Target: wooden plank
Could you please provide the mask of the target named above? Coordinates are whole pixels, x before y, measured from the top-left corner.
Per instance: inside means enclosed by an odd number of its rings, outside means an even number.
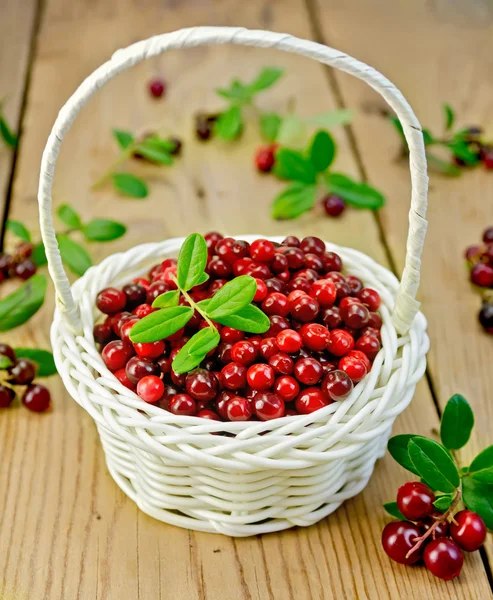
[[[457,110],[458,126],[480,124],[488,134],[492,129],[491,98],[493,88],[488,57],[492,48],[493,12],[483,3],[456,3],[450,0],[436,2],[390,3],[380,0],[367,3],[352,0],[327,12],[324,3],[319,2],[319,16],[326,43],[336,46],[377,67],[398,85],[413,107],[422,124],[440,134],[443,121],[441,103],[448,102]],[[470,443],[458,454],[462,464],[467,465],[478,452],[492,443],[493,406],[490,399],[493,380],[491,369],[492,341],[481,329],[477,320],[480,302],[469,285],[463,258],[465,246],[480,241],[483,229],[493,223],[492,176],[479,168],[458,178],[448,179],[432,173],[429,200],[429,229],[423,263],[421,297],[432,341],[429,364],[439,404],[442,410],[451,394],[459,392],[468,398],[476,414],[476,424]],[[398,263],[402,267],[408,208],[409,184],[406,166],[393,164],[399,143],[393,130],[376,116],[361,114],[354,126],[359,151],[369,177],[386,191],[390,203],[382,215],[386,238]],[[336,75],[345,100],[353,107],[375,102],[375,94],[352,78]],[[490,536],[486,547],[493,565],[493,545]],[[460,50],[456,44],[460,38]]]
[[[31,49],[31,40],[34,33],[37,9],[37,0],[29,0],[19,2],[15,0],[3,0],[1,8],[2,16],[0,20],[0,99],[4,97],[4,104],[3,109],[8,122],[14,131],[18,129]],[[14,158],[14,152],[4,146],[0,139],[0,222],[3,222],[4,211]]]
[[[387,458],[380,463],[367,490],[317,526],[249,539],[239,540],[181,530],[150,519],[119,491],[107,473],[94,426],[54,378],[52,384],[54,412],[40,417],[19,409],[7,412],[0,421],[0,453],[6,466],[0,473],[0,501],[4,512],[0,527],[0,594],[20,598],[119,598],[240,599],[315,598],[420,598],[427,597],[486,598],[489,590],[479,557],[471,557],[460,581],[447,585],[431,578],[423,569],[405,569],[390,563],[381,550],[379,539],[385,518],[380,503],[390,500],[405,474]],[[96,257],[149,240],[215,228],[228,232],[311,233],[361,249],[383,263],[385,259],[374,222],[368,213],[352,211],[341,224],[314,214],[292,224],[269,222],[267,206],[279,185],[273,179],[259,177],[250,166],[259,135],[250,126],[241,143],[232,147],[216,142],[204,146],[193,139],[190,124],[194,111],[220,107],[212,89],[237,74],[247,78],[267,63],[287,66],[286,80],[262,99],[264,106],[279,110],[293,95],[301,112],[307,115],[336,106],[320,66],[302,59],[268,51],[237,48],[203,48],[172,53],[160,60],[140,66],[111,83],[84,110],[64,144],[55,183],[55,203],[70,202],[85,216],[116,216],[131,226],[125,239],[91,251]],[[80,80],[120,46],[152,34],[198,23],[229,24],[268,28],[311,37],[308,16],[299,0],[269,6],[258,0],[247,3],[236,0],[205,6],[190,0],[165,7],[157,0],[138,7],[131,3],[89,5],[81,1],[66,4],[52,0],[47,3],[28,102],[25,132],[13,197],[12,216],[21,218],[36,230],[35,198],[40,155],[56,112]],[[185,156],[170,171],[152,169],[152,194],[144,203],[117,199],[109,189],[93,195],[87,189],[115,153],[109,136],[111,126],[139,128],[164,120],[172,132],[184,133]],[[438,424],[427,386],[422,383],[412,407],[399,420],[397,430],[428,433]],[[16,344],[46,346],[52,310],[48,304],[24,329],[11,335]],[[149,101],[144,83],[155,72],[163,72],[170,81],[169,97],[162,103]],[[336,131],[340,145],[338,168],[356,174],[356,165],[344,133]]]

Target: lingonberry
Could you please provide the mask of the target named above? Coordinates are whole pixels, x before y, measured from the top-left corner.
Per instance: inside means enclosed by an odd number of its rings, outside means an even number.
[[[342,299],[341,300],[339,304],[339,309],[341,310],[348,307],[350,305],[355,303],[361,305],[361,301],[357,298],[353,296],[349,296]]]
[[[202,409],[197,412],[196,416],[205,419],[209,420],[220,421],[220,418],[217,413],[216,414],[213,410],[207,409]]]
[[[382,318],[379,313],[375,312],[370,312],[370,316],[367,325],[369,327],[371,327],[377,330],[381,329],[383,323]]]
[[[313,358],[301,358],[294,364],[294,375],[299,382],[306,385],[315,385],[321,379],[323,372],[321,364]]]
[[[129,389],[133,390],[135,387],[134,383],[131,382],[126,373],[126,368],[122,368],[115,372],[114,371],[114,375],[120,382],[120,383]]]
[[[308,414],[327,406],[329,403],[318,387],[308,387],[301,392],[296,399],[295,406],[299,414]]]
[[[220,333],[221,339],[224,342],[233,344],[244,339],[245,335],[242,331],[226,326],[221,329]]]
[[[215,401],[213,405],[218,414],[225,420],[228,420],[226,409],[228,401],[237,395],[234,391],[224,390],[218,394]]]
[[[346,373],[355,384],[360,381],[367,375],[368,371],[367,367],[364,361],[359,359],[347,356],[344,356],[339,362],[338,368]]]
[[[358,299],[365,305],[366,305],[371,312],[375,312],[380,307],[381,301],[380,296],[377,291],[371,288],[362,288],[357,294]]]
[[[0,408],[8,408],[15,398],[16,394],[14,390],[4,385],[0,384]]]
[[[163,396],[165,389],[163,381],[158,377],[154,375],[148,375],[140,379],[137,385],[137,393],[146,403],[155,403]]]
[[[126,306],[127,310],[133,310],[139,305],[145,302],[147,294],[147,290],[145,287],[135,283],[134,283],[123,286],[122,290],[125,294],[127,299]]]
[[[282,246],[297,247],[301,246],[300,245],[300,239],[295,236],[287,236],[281,243]]]
[[[421,557],[421,551],[419,549],[408,555],[409,551],[414,547],[416,538],[421,537],[421,532],[418,526],[407,521],[394,521],[387,524],[384,529],[382,535],[382,545],[387,555],[393,560],[401,564],[411,565],[417,562]]]
[[[466,509],[456,513],[450,526],[450,533],[454,541],[459,545],[461,549],[470,552],[478,550],[484,543],[487,531],[483,519],[475,512]]]
[[[345,282],[335,282],[335,284],[337,299],[342,299],[350,295],[351,291],[349,285]]]
[[[25,385],[30,384],[34,379],[36,375],[36,365],[29,359],[20,358],[13,363],[8,369],[9,378],[8,379],[11,384]]]
[[[288,270],[287,270],[276,274],[278,279],[280,279],[283,283],[287,283],[290,281],[291,277],[290,271]]]
[[[343,264],[342,260],[339,255],[333,252],[329,251],[323,253],[322,258],[323,263],[323,267],[326,272],[341,272]]]
[[[38,384],[30,384],[25,391],[22,397],[22,402],[26,408],[34,412],[43,412],[49,409],[51,401],[50,391],[45,386]]]
[[[258,392],[253,399],[253,409],[255,414],[260,420],[265,421],[282,417],[285,412],[285,406],[284,401],[281,396],[275,393],[265,392]]]
[[[330,332],[330,338],[327,347],[328,351],[332,354],[339,357],[344,356],[354,348],[354,339],[352,335],[348,332],[340,329],[335,329]]]
[[[257,350],[254,345],[249,341],[244,340],[239,342],[235,343],[231,349],[231,358],[233,361],[245,366],[251,365],[256,359],[258,354]]]
[[[317,301],[321,307],[325,308],[333,305],[336,300],[337,293],[336,292],[336,287],[333,281],[325,279],[320,279],[312,283],[309,293],[309,295]]]
[[[464,255],[467,261],[471,264],[477,263],[481,256],[483,248],[479,245],[472,245],[465,249]]]
[[[366,354],[359,350],[356,349],[351,351],[344,357],[350,359],[355,359],[359,360],[363,362],[365,366],[367,371],[371,371],[371,363],[369,359]]]
[[[37,268],[33,261],[28,259],[15,264],[13,268],[13,275],[23,280],[27,280],[33,276],[36,272]]]
[[[221,364],[225,365],[232,361],[231,354],[232,344],[221,342],[217,348],[217,359]]]
[[[260,354],[265,360],[269,360],[271,357],[279,352],[279,349],[276,342],[276,338],[272,337],[265,337],[260,343],[259,350]]]
[[[120,340],[116,340],[108,343],[102,350],[102,357],[105,364],[110,371],[116,371],[124,367],[130,358],[133,356],[134,352],[133,347],[129,344]]]
[[[149,82],[148,87],[150,93],[152,97],[157,98],[161,98],[166,90],[166,83],[163,79],[159,78],[155,78]]]
[[[245,397],[235,396],[227,402],[225,409],[228,420],[233,421],[246,421],[250,419],[252,415],[252,408],[250,403]]]
[[[432,532],[433,539],[443,537],[448,537],[449,533],[449,524],[447,520],[441,520],[442,514],[434,509],[429,516],[417,522],[418,527],[422,528],[425,532],[432,526],[434,526],[433,533]]]
[[[356,349],[364,353],[370,360],[374,360],[381,348],[380,340],[376,337],[371,335],[362,335],[357,341],[355,345]]]
[[[252,266],[254,262],[250,257],[246,257],[236,260],[233,264],[233,272],[234,276],[238,276],[242,275],[251,274],[250,271]]]
[[[156,310],[150,304],[144,303],[135,308],[132,313],[132,314],[136,316],[140,319],[150,314]]]
[[[196,400],[201,400],[210,401],[216,396],[219,389],[219,383],[215,375],[207,370],[198,368],[187,374],[185,383],[188,394]]]
[[[277,346],[281,351],[289,354],[298,352],[302,346],[303,342],[302,337],[298,332],[292,329],[284,329],[277,334],[276,338],[276,342]]]
[[[96,300],[96,304],[99,310],[105,314],[112,315],[124,310],[127,302],[127,298],[124,292],[115,288],[106,288],[98,293]]]
[[[252,389],[261,391],[270,389],[273,385],[275,378],[275,373],[273,368],[269,365],[258,363],[249,367],[246,375],[248,384]]]
[[[361,280],[357,277],[353,275],[347,275],[346,277],[346,281],[350,288],[352,294],[357,294],[362,290],[363,286]]]
[[[367,307],[359,303],[355,302],[345,306],[341,310],[341,315],[345,324],[349,327],[353,329],[359,329],[367,325],[369,319],[370,313]]]
[[[311,270],[315,271],[315,273],[319,272],[323,270],[323,262],[320,256],[316,254],[312,253],[306,253],[304,257],[304,265],[306,268],[306,270]],[[300,271],[297,275],[302,276],[305,274],[302,274]]]
[[[309,349],[320,352],[326,349],[330,336],[329,330],[322,325],[315,323],[307,323],[300,328],[299,332],[302,338],[304,346]]]
[[[208,250],[213,250],[218,242],[223,239],[223,235],[216,231],[212,231],[205,234],[204,237]]]
[[[262,303],[261,308],[266,315],[277,315],[285,317],[289,314],[289,304],[287,296],[283,294],[276,292],[272,292],[274,293],[269,293],[265,299]]]
[[[286,318],[279,315],[270,315],[269,318],[271,324],[269,329],[266,334],[266,335],[270,337],[277,336],[278,333],[282,331],[290,328],[290,323]]]
[[[333,194],[325,196],[322,200],[322,203],[326,214],[332,217],[336,217],[340,216],[343,212],[345,208],[345,203],[343,199],[336,195]]]
[[[255,302],[261,302],[266,298],[268,291],[267,285],[266,284],[262,279],[256,278],[256,283],[257,287],[253,300]]]
[[[272,261],[270,265],[271,270],[275,273],[280,273],[288,270],[289,268],[288,261],[285,255],[279,252],[276,252]]]
[[[136,384],[144,377],[150,375],[158,375],[160,371],[159,367],[150,359],[134,356],[127,361],[125,368],[125,372],[128,379],[132,384]]]
[[[8,357],[11,361],[15,361],[16,357],[15,352],[11,346],[4,343],[0,343],[0,355],[2,355]]]
[[[295,277],[288,282],[288,287],[289,291],[302,291],[306,296],[309,292],[313,282],[307,278],[299,277]]]
[[[305,253],[311,253],[319,255],[323,255],[326,249],[325,244],[320,238],[313,236],[307,236],[302,239],[300,243],[300,249]]]
[[[330,331],[336,329],[341,325],[342,319],[339,307],[335,306],[329,306],[331,307],[324,308],[321,313],[321,319]]]
[[[268,363],[274,370],[277,375],[290,375],[293,371],[294,363],[291,357],[284,353],[278,353],[270,357]]]
[[[319,303],[313,298],[307,295],[296,298],[291,305],[291,314],[293,318],[300,322],[305,323],[315,320],[319,311]]]
[[[488,227],[483,233],[482,239],[484,243],[489,244],[489,243],[493,243],[493,227]]]
[[[231,362],[223,367],[221,371],[221,379],[224,387],[231,390],[238,390],[246,386],[246,382],[247,370],[245,366],[239,363]]]
[[[300,387],[298,383],[295,378],[289,375],[285,375],[276,379],[273,387],[273,391],[282,397],[285,402],[289,402],[295,399],[298,395],[300,391]]]
[[[485,302],[482,307],[479,313],[479,321],[484,330],[489,334],[493,334],[493,303]]]
[[[232,265],[221,257],[216,255],[212,257],[207,266],[207,273],[215,277],[220,278],[224,278],[229,276],[232,272]]]
[[[435,500],[435,496],[432,490],[425,484],[421,482],[408,482],[398,488],[397,497],[397,505],[401,513],[408,519],[413,521],[417,521],[429,516],[434,508],[433,503]]]
[[[275,248],[274,244],[270,241],[265,239],[257,239],[251,243],[250,248],[250,255],[253,260],[261,262],[270,262],[273,260],[275,253]]]
[[[104,323],[95,325],[93,331],[94,339],[96,343],[105,344],[109,342],[114,338],[114,334],[112,329],[110,323],[106,322]]]
[[[456,542],[449,538],[439,538],[429,542],[424,549],[423,556],[425,564],[428,569],[432,574],[441,579],[448,580],[455,578],[459,575],[463,564],[463,555],[460,548]]]
[[[134,325],[139,321],[139,317],[125,317],[120,320],[119,333],[120,331],[120,338],[127,343],[131,343],[130,337],[131,331]]]
[[[273,145],[264,146],[260,147],[256,152],[255,157],[255,164],[258,170],[262,172],[267,173],[271,171],[275,163],[275,151],[277,147],[274,143]]]
[[[353,389],[354,385],[348,374],[343,371],[336,369],[326,374],[321,385],[321,390],[326,399],[333,401],[341,401],[347,398]]]
[[[289,269],[294,270],[302,268],[304,264],[304,252],[299,248],[288,246],[282,246],[279,251],[286,257]]]
[[[472,268],[470,274],[470,278],[472,283],[481,287],[493,287],[493,267],[482,262],[477,262]]]
[[[177,415],[186,416],[194,416],[197,411],[197,404],[195,400],[188,394],[182,393],[178,393],[171,398],[170,403],[170,410],[173,414]]]
[[[134,343],[134,347],[136,354],[142,357],[149,358],[157,358],[162,355],[165,349],[165,341],[155,341],[157,342],[139,343]]]
[[[157,297],[166,292],[171,290],[172,288],[170,284],[164,281],[154,281],[149,287],[146,293],[146,303],[151,305]]]

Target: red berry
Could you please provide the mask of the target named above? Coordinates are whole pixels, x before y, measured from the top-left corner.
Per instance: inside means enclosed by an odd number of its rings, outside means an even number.
[[[266,298],[268,291],[266,283],[262,280],[257,278],[256,281],[257,287],[256,292],[254,296],[253,301],[257,302],[261,302]]]
[[[303,342],[302,337],[298,332],[292,329],[284,329],[277,334],[276,338],[276,342],[277,346],[282,352],[289,353],[295,353],[299,351],[302,346]]]
[[[323,267],[326,272],[341,272],[343,264],[342,260],[338,254],[328,251],[330,252],[326,252],[322,255]]]
[[[127,343],[131,343],[130,337],[131,331],[134,325],[139,321],[138,317],[128,316],[130,317],[123,317],[120,320],[119,330],[121,339]]]
[[[294,364],[292,359],[286,354],[282,353],[278,353],[269,358],[269,364],[274,370],[276,374],[285,375],[289,375],[293,372]]]
[[[462,549],[468,552],[472,552],[478,550],[484,543],[487,531],[483,519],[475,512],[466,509],[458,512],[454,515],[454,519],[450,525],[450,532],[453,539]]]
[[[371,363],[369,359],[366,354],[359,350],[352,350],[347,354],[345,358],[350,358],[359,360],[363,362],[368,372],[371,370]]]
[[[286,318],[279,315],[271,315],[269,318],[271,324],[269,329],[265,335],[272,337],[277,335],[280,332],[284,330],[289,329],[290,325],[288,320]]]
[[[164,281],[154,281],[149,287],[146,294],[146,303],[151,305],[157,297],[166,292],[171,290],[172,288],[170,284]]]
[[[36,265],[32,261],[28,259],[18,263],[14,265],[13,270],[13,274],[23,280],[27,280],[33,276],[36,273],[37,269]]]
[[[320,352],[326,349],[330,336],[329,330],[322,325],[315,323],[309,323],[302,326],[299,331],[303,340],[303,343],[305,347],[311,350]]]
[[[261,262],[270,262],[273,260],[275,253],[275,248],[274,244],[270,241],[265,239],[260,239],[253,241],[250,245],[250,255],[253,260]]]
[[[15,352],[11,346],[7,344],[3,343],[0,343],[0,355],[2,355],[7,356],[13,363],[16,359]]]
[[[259,348],[261,356],[266,360],[269,360],[273,355],[278,353],[279,349],[276,342],[276,338],[272,337],[267,337],[262,340]]]
[[[253,402],[254,411],[256,415],[260,420],[265,421],[282,417],[285,413],[285,405],[283,400],[277,393],[260,392],[255,395]]]
[[[345,208],[345,204],[344,200],[340,197],[332,194],[333,195],[327,195],[322,201],[323,206],[327,215],[332,217],[336,217],[340,216],[343,212]]]
[[[484,302],[478,316],[479,317],[479,321],[485,332],[489,334],[493,334],[493,304],[488,302]]]
[[[157,342],[141,343],[135,343],[134,346],[135,351],[139,356],[147,358],[157,358],[162,355],[165,349],[165,343],[162,341],[155,341]]]
[[[321,391],[318,387],[308,387],[300,393],[296,400],[295,406],[297,411],[301,414],[308,414],[327,406],[329,403],[323,395]]]
[[[236,362],[232,362],[223,367],[221,371],[221,378],[223,386],[231,390],[238,390],[246,386],[246,381],[247,371],[245,366]]]
[[[226,411],[227,404],[230,399],[236,396],[236,392],[225,390],[220,392],[217,397],[214,404],[215,405],[215,409],[222,419],[229,420]]]
[[[250,402],[245,398],[239,396],[235,396],[227,402],[225,409],[228,420],[233,421],[245,421],[249,420],[252,415],[252,408]]]
[[[301,322],[304,323],[312,321],[317,317],[319,310],[319,303],[315,299],[306,295],[298,298],[291,303],[291,313],[292,317]]]
[[[212,410],[208,409],[203,409],[198,412],[197,412],[196,416],[202,418],[209,420],[220,421],[220,417]]]
[[[409,556],[407,556],[409,552],[415,544],[416,538],[420,537],[421,532],[417,525],[406,521],[394,521],[387,524],[384,529],[382,535],[382,545],[387,555],[393,560],[401,564],[411,565],[417,562],[421,556],[421,550],[419,549],[414,552]]]
[[[289,269],[288,261],[285,255],[279,252],[276,252],[270,266],[271,270],[275,273],[281,273]]]
[[[493,242],[493,227],[489,227],[483,232],[483,236],[482,238],[483,242],[488,244]]]
[[[429,542],[424,549],[423,556],[425,564],[428,569],[432,574],[441,579],[448,580],[455,578],[459,575],[463,564],[463,555],[459,546],[452,539],[446,538],[439,538]]]
[[[9,407],[13,400],[15,399],[16,395],[14,390],[5,386],[0,384],[0,408],[5,408]]]
[[[349,327],[353,329],[359,329],[367,325],[370,315],[368,308],[358,302],[359,303],[352,303],[341,308],[341,315],[345,324]]]
[[[136,384],[144,377],[150,375],[159,375],[159,368],[154,362],[149,359],[136,356],[133,356],[127,363],[125,369],[126,376],[132,384]]]
[[[112,329],[110,323],[106,322],[104,323],[95,325],[93,330],[93,334],[95,342],[102,344],[106,344],[112,340],[114,336],[113,330]]]
[[[425,532],[433,525],[435,525],[432,535],[432,539],[449,536],[449,524],[447,520],[440,520],[437,525],[437,518],[442,517],[442,513],[438,512],[437,510],[433,510],[429,516],[424,519],[417,522],[417,525],[422,528]]]
[[[234,344],[231,350],[231,357],[233,361],[241,364],[245,366],[249,366],[256,360],[258,353],[255,347],[251,342],[244,340]]]
[[[185,382],[187,393],[196,400],[210,401],[216,396],[219,390],[219,382],[214,374],[204,369],[198,368],[187,374]]]
[[[314,280],[318,279],[318,272],[321,272],[323,269],[323,262],[320,256],[312,253],[306,253],[304,257],[304,264],[306,269],[298,272],[298,276],[306,276],[310,274],[314,277]],[[315,276],[313,273],[314,270]]]
[[[307,236],[301,240],[300,245],[300,249],[305,253],[311,253],[319,255],[323,255],[326,249],[325,244],[320,238],[313,236]]]
[[[141,378],[137,385],[137,393],[146,403],[155,403],[163,396],[165,389],[164,382],[158,377],[153,375],[149,375]]]
[[[140,319],[150,314],[156,310],[149,304],[145,303],[144,303],[137,307],[133,310],[133,314],[139,318]]]
[[[398,488],[397,497],[397,505],[401,513],[409,520],[416,521],[423,519],[431,514],[434,508],[433,503],[435,500],[435,496],[433,492],[428,486],[421,482],[408,482]]]
[[[326,374],[321,385],[321,390],[327,400],[336,401],[341,401],[348,397],[354,386],[352,381],[348,375],[343,371],[335,370]]]
[[[367,367],[364,361],[353,357],[345,356],[339,362],[338,368],[346,373],[351,379],[355,383],[359,382],[367,375],[368,371]]]
[[[230,327],[225,326],[220,330],[221,341],[233,344],[239,341],[244,339],[245,335],[244,332],[238,330]]]
[[[352,335],[348,332],[340,329],[333,329],[330,334],[330,338],[327,347],[328,351],[332,354],[339,357],[344,356],[354,348],[354,339]]]
[[[321,379],[323,372],[321,364],[313,358],[301,358],[295,363],[294,370],[294,375],[298,381],[306,385],[314,385]]]
[[[204,237],[208,250],[213,250],[218,242],[224,237],[219,232],[213,231],[205,234]]]
[[[120,369],[114,373],[115,377],[120,381],[120,383],[129,389],[134,390],[135,385],[131,382],[126,373],[126,368],[121,368],[123,369]],[[128,362],[127,365],[128,367]]]
[[[295,378],[289,375],[285,375],[280,377],[275,381],[274,385],[273,390],[284,399],[285,403],[294,400],[298,395],[300,391],[300,387],[298,383]]]
[[[330,331],[336,329],[342,324],[342,319],[339,307],[335,306],[331,306],[323,309],[321,313],[321,319]]]
[[[260,364],[255,364],[250,367],[247,372],[247,381],[249,386],[255,390],[266,390],[271,388],[274,382],[275,376],[274,369],[270,365]]]
[[[304,264],[304,252],[299,248],[293,247],[283,246],[278,250],[286,257],[289,269],[293,270],[302,268]]]
[[[281,242],[281,246],[299,247],[300,243],[300,239],[295,236],[288,236]]]
[[[370,317],[368,321],[368,327],[371,327],[375,329],[380,330],[382,326],[383,322],[381,317],[379,313],[374,312],[370,312]]]
[[[321,307],[325,307],[332,306],[336,300],[337,295],[335,283],[333,281],[326,279],[321,279],[312,283],[309,293],[311,297],[317,301]]]
[[[218,256],[213,256],[207,265],[207,273],[215,277],[220,278],[224,278],[230,276],[232,272],[232,265],[225,260]]]
[[[358,299],[365,305],[373,312],[377,310],[380,306],[381,300],[380,296],[377,291],[370,288],[362,288],[357,294]]]
[[[309,292],[311,287],[312,281],[306,278],[302,277],[295,277],[289,281],[288,286],[289,291],[302,291],[306,296]]]
[[[98,293],[96,300],[96,304],[99,310],[105,314],[112,315],[124,310],[127,302],[127,298],[124,292],[115,288],[106,288]]]
[[[161,98],[166,90],[166,85],[165,81],[159,78],[155,78],[149,82],[148,87],[150,93],[152,97],[157,98]]]
[[[370,335],[362,335],[357,341],[355,347],[358,350],[364,353],[370,360],[374,360],[381,348],[381,344],[377,337]]]
[[[283,294],[277,292],[273,292],[268,295],[262,303],[261,308],[267,315],[277,315],[285,317],[289,314],[289,305],[288,298]]]
[[[481,287],[493,287],[493,267],[481,262],[477,262],[472,268],[470,274],[470,278],[472,283]]]
[[[171,398],[170,403],[170,410],[173,414],[177,415],[186,416],[194,416],[197,411],[197,406],[196,402],[190,395],[183,393],[178,393]]]
[[[37,412],[44,412],[50,407],[51,399],[49,390],[41,384],[32,384],[27,387],[22,398],[22,402],[30,411]]]
[[[134,353],[133,347],[131,345],[116,339],[115,341],[110,342],[102,349],[102,357],[105,364],[110,371],[116,371],[124,367]]]
[[[258,149],[255,155],[255,164],[258,170],[262,172],[266,173],[271,171],[275,163],[275,151],[277,147],[275,144],[267,146],[263,146]]]

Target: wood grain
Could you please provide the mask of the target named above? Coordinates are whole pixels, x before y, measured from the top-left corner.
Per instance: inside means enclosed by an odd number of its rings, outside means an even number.
[[[367,489],[317,526],[240,540],[182,530],[151,520],[123,495],[108,475],[93,421],[68,396],[57,377],[52,379],[53,413],[37,417],[18,407],[0,416],[0,506],[0,599],[5,600],[62,600],[209,599],[348,599],[445,598],[486,599],[491,593],[479,555],[468,556],[461,580],[446,584],[432,578],[423,568],[407,569],[391,563],[380,549],[380,533],[386,518],[380,505],[392,498],[406,474],[387,457],[379,463]],[[281,111],[292,96],[300,113],[308,115],[335,107],[336,100],[321,66],[298,57],[267,51],[227,47],[181,51],[140,66],[108,85],[83,111],[63,146],[55,183],[55,203],[70,202],[86,217],[115,216],[130,225],[128,236],[117,242],[90,248],[95,260],[115,251],[149,240],[215,228],[230,233],[311,233],[363,250],[384,264],[386,256],[372,215],[352,210],[339,222],[321,218],[319,210],[293,223],[271,223],[267,206],[279,186],[272,178],[258,176],[250,164],[259,138],[254,126],[249,126],[241,143],[233,146],[215,142],[205,145],[194,140],[190,119],[198,109],[218,110],[222,106],[212,90],[238,74],[246,79],[267,63],[287,67],[286,79],[261,99],[263,107]],[[223,24],[267,28],[312,38],[309,14],[301,0],[267,2],[230,0],[207,3],[192,0],[164,3],[154,0],[143,3],[47,0],[33,70],[11,213],[37,230],[36,192],[40,155],[55,115],[75,86],[117,48],[152,34],[195,24]],[[90,194],[89,186],[114,156],[110,127],[144,128],[161,122],[184,138],[184,156],[171,170],[139,167],[151,180],[152,195],[144,202],[118,199],[109,188]],[[439,421],[427,386],[423,381],[410,408],[399,419],[395,431],[430,434]],[[52,314],[52,295],[48,303],[27,326],[9,336],[16,345],[48,346],[48,330]],[[337,168],[357,175],[357,165],[344,130],[334,132],[340,145]],[[159,72],[171,82],[165,102],[155,102],[146,97],[145,82]],[[389,164],[382,181],[396,168]]]
[[[375,66],[391,77],[410,101],[423,125],[440,135],[442,124],[441,104],[448,101],[457,110],[458,127],[479,124],[484,127],[487,137],[493,133],[493,82],[491,78],[489,57],[493,48],[493,12],[487,3],[456,3],[448,0],[392,4],[377,0],[365,3],[352,0],[327,13],[324,3],[319,3],[319,15],[325,42],[340,48]],[[463,257],[465,247],[481,240],[483,230],[493,223],[493,177],[480,167],[458,179],[432,175],[429,200],[429,230],[423,259],[421,297],[424,312],[428,319],[432,344],[429,356],[429,367],[441,410],[453,393],[461,393],[471,402],[477,418],[472,438],[459,457],[464,465],[493,441],[493,406],[490,399],[493,377],[491,370],[492,340],[482,332],[476,317],[481,303],[469,284]],[[403,239],[407,230],[408,173],[405,164],[391,164],[399,143],[393,130],[378,117],[362,114],[354,125],[357,146],[365,170],[371,179],[380,182],[390,201],[383,214],[385,236],[400,268],[403,264]],[[353,79],[335,74],[345,102],[362,106],[375,103],[377,96]],[[370,30],[379,44],[368,44],[363,32]],[[493,560],[493,544],[490,537],[487,547],[491,564]],[[400,68],[410,55],[414,58],[406,69]],[[358,9],[359,19],[352,18]]]

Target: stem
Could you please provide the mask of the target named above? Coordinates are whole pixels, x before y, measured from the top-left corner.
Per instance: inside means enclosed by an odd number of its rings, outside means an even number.
[[[192,308],[197,311],[212,328],[217,329],[211,320],[207,315],[194,301],[190,296],[187,291],[184,290],[180,287],[176,278],[173,274],[171,277],[177,286],[178,289],[189,303]]]
[[[131,156],[138,144],[136,142],[129,145],[110,166],[108,169],[90,188],[94,190],[100,188],[111,176],[117,167],[126,161]]]
[[[451,516],[460,501],[462,494],[460,489],[458,489],[454,500],[447,511],[442,515],[436,519],[432,526],[421,536],[414,539],[415,544],[407,554],[406,557],[407,558],[413,553],[420,548],[426,539],[431,536],[439,524],[445,521],[449,520],[449,518],[454,519]]]

